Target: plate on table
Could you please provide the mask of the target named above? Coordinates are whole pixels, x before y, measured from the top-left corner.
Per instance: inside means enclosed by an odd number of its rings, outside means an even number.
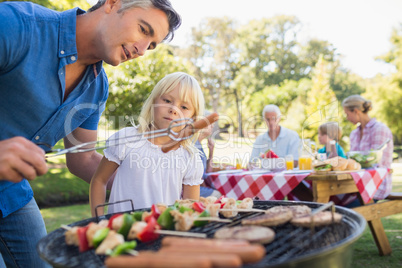
[[[240,169],[235,169],[231,170],[223,170],[215,172],[209,173],[212,174],[217,174],[215,173],[222,174],[231,174],[244,172],[244,170]]]
[[[282,172],[285,174],[300,174],[307,173],[311,173],[314,171],[312,170],[287,170]]]

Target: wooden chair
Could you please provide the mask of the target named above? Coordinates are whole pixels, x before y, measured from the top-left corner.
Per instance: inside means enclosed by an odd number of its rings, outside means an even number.
[[[376,203],[372,201],[368,204],[360,207],[354,208],[354,210],[364,216],[367,221],[378,249],[381,256],[386,255],[390,255],[392,252],[389,242],[384,229],[381,222],[381,218],[384,217],[397,214],[402,213],[402,193],[393,192],[385,199]]]

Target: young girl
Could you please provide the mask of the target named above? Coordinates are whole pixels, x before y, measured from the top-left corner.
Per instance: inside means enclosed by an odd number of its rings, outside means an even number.
[[[339,127],[337,122],[329,122],[319,125],[318,134],[319,143],[326,146],[318,150],[318,153],[327,153],[327,157],[330,157],[331,147],[331,142],[335,142],[336,151],[336,155],[345,158],[347,158],[343,149],[339,144],[338,142],[342,135],[342,131]]]
[[[202,182],[203,166],[198,151],[195,147],[192,139],[183,140],[176,144],[167,136],[146,139],[135,142],[111,146],[104,150],[104,156],[91,181],[90,188],[90,202],[92,215],[94,215],[96,206],[105,203],[107,181],[116,170],[116,173],[109,200],[110,203],[129,199],[133,201],[134,209],[148,208],[157,203],[172,204],[178,199],[199,199],[199,186]],[[177,72],[168,75],[159,81],[144,104],[139,117],[139,125],[122,129],[110,137],[108,141],[112,145],[118,140],[139,140],[129,136],[141,133],[168,128],[172,120],[183,118],[191,118],[195,121],[197,117],[204,114],[204,98],[198,83],[193,77],[185,73]],[[109,205],[108,213],[127,211],[132,209],[130,202],[124,202],[114,205]],[[103,210],[99,208],[98,215],[103,215]],[[197,140],[197,134],[192,138]],[[164,153],[165,148],[170,150]]]

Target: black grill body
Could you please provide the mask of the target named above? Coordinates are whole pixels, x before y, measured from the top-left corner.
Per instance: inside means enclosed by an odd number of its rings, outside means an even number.
[[[352,259],[352,245],[362,234],[366,226],[366,220],[359,214],[350,209],[336,206],[336,211],[344,216],[340,224],[334,224],[325,227],[307,228],[296,227],[289,223],[273,228],[276,234],[275,240],[272,243],[265,245],[266,251],[266,256],[258,263],[247,265],[243,267],[306,267],[310,268],[319,267],[349,267]],[[37,249],[41,257],[55,267],[104,267],[105,256],[100,256],[95,254],[94,249],[83,253],[79,253],[78,247],[66,245],[64,239],[65,229],[59,228],[40,240],[37,246]],[[203,227],[192,228],[190,232],[206,233],[208,237],[213,237],[215,232],[220,228],[240,225],[242,219],[253,217],[262,213],[250,212],[238,214],[231,223],[224,223],[212,222]],[[254,208],[263,209],[268,209],[274,206],[306,205],[313,209],[317,208],[322,204],[311,202],[273,201],[254,201]],[[161,245],[161,238],[151,243],[138,243],[136,250],[158,250]],[[96,222],[97,218],[90,218],[85,220],[70,224],[69,226],[84,226],[92,222]],[[112,215],[107,215],[103,218],[108,218]]]

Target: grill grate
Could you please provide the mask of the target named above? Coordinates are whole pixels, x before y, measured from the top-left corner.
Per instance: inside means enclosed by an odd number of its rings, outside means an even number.
[[[325,227],[315,228],[313,232],[308,228],[296,227],[289,223],[276,227],[272,227],[276,235],[275,240],[271,243],[266,245],[266,256],[258,263],[245,266],[246,267],[270,267],[283,264],[310,256],[318,255],[324,251],[333,249],[349,240],[358,233],[359,229],[364,229],[365,223],[361,221],[361,216],[351,210],[337,207],[337,212],[344,216],[341,223],[332,225]],[[56,267],[100,267],[99,264],[104,263],[105,257],[96,255],[93,250],[80,254],[77,247],[73,246],[67,246],[64,242],[64,230],[58,229],[47,236],[38,243],[38,250],[41,256]],[[263,213],[248,212],[250,213],[239,213],[231,223],[212,222],[203,227],[192,228],[190,232],[206,233],[208,237],[212,238],[217,230],[222,227],[228,227],[240,225],[242,219],[253,217]],[[313,209],[318,207],[322,204],[307,202],[266,201],[255,201],[254,208],[267,209],[274,206],[301,205],[306,205]],[[161,239],[150,243],[139,243],[136,249],[140,251],[143,250],[158,250],[161,246]],[[83,221],[71,224],[70,226],[84,226],[96,219],[92,218]]]

